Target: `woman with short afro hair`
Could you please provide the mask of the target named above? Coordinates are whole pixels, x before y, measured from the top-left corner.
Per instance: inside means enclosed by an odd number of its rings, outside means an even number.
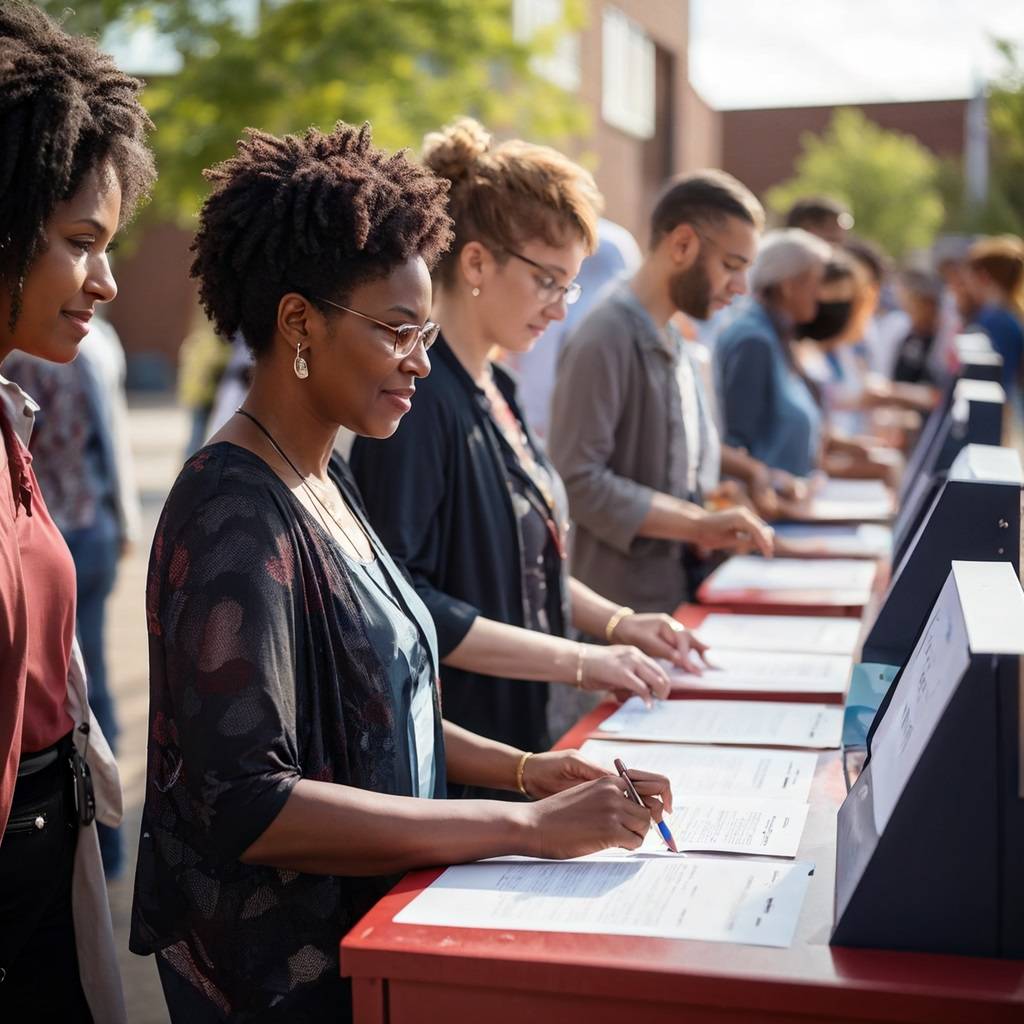
[[[631,805],[608,774],[570,750],[530,758],[531,805],[442,801],[448,782],[523,789],[525,752],[478,737],[441,720],[436,635],[429,613],[374,534],[343,462],[331,452],[338,426],[381,439],[393,433],[430,366],[426,352],[438,332],[430,320],[430,270],[451,240],[444,183],[405,157],[374,148],[369,129],[343,125],[282,138],[250,130],[233,158],[208,172],[214,187],[201,212],[193,266],[204,308],[224,337],[241,331],[255,357],[251,390],[237,413],[184,467],[168,498],[154,541],[147,592],[151,690],[149,758],[131,937],[132,951],[155,955],[172,1020],[304,1023],[350,1019],[350,996],[338,964],[339,939],[406,868],[516,853],[567,857],[614,845],[637,846],[651,821],[647,809]],[[638,786],[656,809],[671,798],[666,779],[641,774]]]

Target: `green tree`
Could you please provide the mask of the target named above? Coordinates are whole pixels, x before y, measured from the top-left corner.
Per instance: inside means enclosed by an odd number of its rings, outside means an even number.
[[[206,189],[201,170],[229,156],[244,127],[253,126],[277,133],[300,131],[312,123],[328,129],[339,118],[352,123],[373,122],[376,142],[390,148],[417,147],[424,133],[462,113],[480,117],[490,128],[519,130],[539,139],[563,138],[584,131],[587,117],[575,99],[531,71],[530,56],[554,43],[558,32],[549,31],[528,46],[513,39],[511,0],[264,0],[255,4],[241,0],[93,0],[64,15],[68,30],[94,32],[116,19],[123,25],[151,24],[173,44],[182,61],[179,73],[150,79],[143,98],[157,126],[153,141],[161,174],[150,213],[187,222],[195,213]],[[43,6],[59,17],[68,0],[44,0]],[[583,6],[576,0],[568,6],[570,20],[579,20]]]
[[[994,43],[1004,60],[1004,69],[991,85],[988,96],[988,114],[990,137],[990,176],[988,201],[978,215],[977,229],[991,232],[1024,231],[1024,51],[1006,40]]]
[[[938,188],[939,162],[935,155],[910,136],[883,129],[855,108],[837,109],[823,135],[805,133],[801,139],[802,152],[795,164],[796,176],[769,190],[766,197],[769,207],[782,215],[797,198],[808,195],[829,195],[846,202],[854,212],[858,233],[882,246],[897,259],[911,250],[929,246],[943,221],[943,202]]]

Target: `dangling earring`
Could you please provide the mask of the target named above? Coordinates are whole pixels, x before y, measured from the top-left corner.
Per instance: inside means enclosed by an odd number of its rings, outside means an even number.
[[[474,287],[471,291],[472,297],[479,297],[480,293],[480,287]]]
[[[309,370],[307,362],[301,354],[301,343],[297,343],[297,349],[295,359],[293,364],[294,372],[297,378],[305,380],[309,375]]]

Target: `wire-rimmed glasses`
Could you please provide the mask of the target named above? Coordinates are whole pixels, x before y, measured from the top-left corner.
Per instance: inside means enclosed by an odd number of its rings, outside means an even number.
[[[441,325],[428,320],[424,325],[406,324],[396,327],[354,309],[347,307],[318,295],[317,300],[371,322],[391,332],[394,338],[394,353],[396,357],[403,358],[409,355],[422,340],[424,350],[429,350],[438,337]]]

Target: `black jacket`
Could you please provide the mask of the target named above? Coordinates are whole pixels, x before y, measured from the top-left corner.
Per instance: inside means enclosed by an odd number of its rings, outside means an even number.
[[[524,614],[519,530],[512,505],[500,434],[489,416],[486,398],[441,337],[431,351],[432,373],[418,384],[411,411],[404,417],[395,435],[385,440],[355,439],[350,462],[372,523],[392,556],[408,570],[416,589],[435,619],[441,659],[459,645],[478,615],[507,624],[523,626]],[[549,684],[484,676],[442,667],[442,707],[445,718],[488,737],[529,750],[544,750],[550,745],[545,716]],[[551,571],[547,586],[561,595],[559,621],[551,622],[552,632],[564,636],[568,621],[568,576],[563,563]],[[511,374],[495,365],[495,382],[521,421]],[[538,460],[550,466],[533,437],[529,438]]]

